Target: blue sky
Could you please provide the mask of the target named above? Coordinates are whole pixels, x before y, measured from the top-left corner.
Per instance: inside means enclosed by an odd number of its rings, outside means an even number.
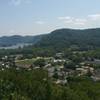
[[[0,36],[5,35],[16,35],[14,34],[21,35],[34,35],[47,33],[59,28],[91,28],[100,27],[100,0],[0,0]]]

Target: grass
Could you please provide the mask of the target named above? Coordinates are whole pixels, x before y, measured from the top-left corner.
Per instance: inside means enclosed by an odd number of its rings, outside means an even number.
[[[16,64],[26,65],[30,65],[33,64],[34,60],[35,61],[34,57],[33,59],[28,59],[22,60],[18,60],[17,59]]]

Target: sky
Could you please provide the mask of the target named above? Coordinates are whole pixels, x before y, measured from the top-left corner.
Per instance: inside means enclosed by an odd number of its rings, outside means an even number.
[[[0,0],[0,36],[7,35],[36,35],[41,34],[48,33],[56,29],[65,28],[81,29],[90,28],[99,28],[100,26],[100,0]]]

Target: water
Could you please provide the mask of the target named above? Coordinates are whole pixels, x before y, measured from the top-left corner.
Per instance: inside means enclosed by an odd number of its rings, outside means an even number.
[[[20,48],[24,48],[22,47],[32,45],[31,43],[21,43],[19,44],[18,44],[10,46],[4,47],[0,47],[0,49],[16,49],[20,47]]]

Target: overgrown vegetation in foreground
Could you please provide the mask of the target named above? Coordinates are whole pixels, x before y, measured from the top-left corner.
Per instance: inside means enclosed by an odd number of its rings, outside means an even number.
[[[14,68],[12,69],[5,69],[1,71],[0,72],[0,100],[100,100],[100,82],[94,82],[89,79],[87,78],[89,77],[80,77],[72,78],[70,77],[66,80],[68,80],[68,83],[67,84],[62,86],[63,85],[57,85],[52,82],[48,76],[47,72],[42,69],[27,70],[21,69],[23,70],[15,70]]]

